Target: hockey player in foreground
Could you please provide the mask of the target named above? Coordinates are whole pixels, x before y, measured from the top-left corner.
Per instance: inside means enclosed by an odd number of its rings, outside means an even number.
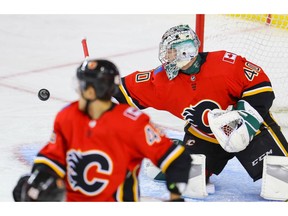
[[[108,60],[85,60],[77,70],[77,77],[79,81],[79,87],[80,99],[70,104],[58,113],[55,120],[53,134],[49,142],[40,151],[35,158],[31,174],[21,177],[13,191],[14,201],[59,201],[63,200],[70,201],[138,201],[139,196],[137,176],[143,158],[148,158],[167,175],[167,187],[171,194],[171,200],[183,201],[180,196],[185,189],[191,164],[191,157],[187,150],[182,146],[175,144],[150,123],[149,117],[137,109],[124,104],[116,104],[111,101],[111,97],[117,92],[120,81],[120,77],[117,67]]]
[[[141,109],[152,107],[159,110],[164,110],[186,121],[184,138],[183,143],[192,155],[206,155],[206,181],[213,174],[219,175],[229,160],[235,157],[239,160],[252,179],[256,181],[263,177],[261,196],[268,199],[282,200],[288,198],[288,144],[279,127],[273,118],[269,110],[275,97],[270,80],[261,67],[236,54],[226,51],[219,51],[198,53],[200,42],[194,31],[187,25],[180,25],[171,28],[165,32],[160,43],[159,58],[162,64],[155,69],[147,71],[137,71],[122,78],[122,84],[116,99],[122,103],[128,103]]]

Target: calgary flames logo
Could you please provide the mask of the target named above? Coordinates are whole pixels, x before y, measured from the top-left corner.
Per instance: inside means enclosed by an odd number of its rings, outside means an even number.
[[[204,100],[195,105],[196,106],[190,105],[191,106],[185,108],[181,115],[182,115],[184,120],[185,120],[196,128],[200,129],[200,130],[209,134],[213,132],[210,129],[208,122],[207,114],[209,110],[212,110],[219,107],[220,106],[213,101],[208,100]]]
[[[67,162],[68,166],[67,171],[68,177],[68,181],[72,189],[76,191],[77,190],[88,196],[92,196],[96,195],[100,193],[105,189],[108,184],[108,180],[107,175],[111,175],[113,169],[113,165],[111,160],[108,155],[101,151],[93,151],[83,152],[72,150],[67,153]]]

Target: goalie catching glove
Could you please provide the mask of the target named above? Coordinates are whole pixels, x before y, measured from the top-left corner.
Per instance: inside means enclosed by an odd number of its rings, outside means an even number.
[[[230,152],[239,152],[245,149],[253,138],[263,122],[263,119],[257,111],[247,102],[243,100],[239,100],[236,109],[232,110],[227,110],[215,109],[208,112],[208,120],[210,128],[219,143],[225,151]]]

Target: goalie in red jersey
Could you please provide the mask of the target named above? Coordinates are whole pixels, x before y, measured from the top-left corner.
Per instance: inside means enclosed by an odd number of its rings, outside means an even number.
[[[147,71],[136,71],[122,78],[121,90],[115,98],[121,103],[128,103],[140,109],[151,107],[169,112],[175,116],[186,121],[183,144],[189,149],[191,154],[204,154],[206,158],[206,166],[207,180],[211,174],[219,175],[229,160],[235,157],[239,160],[252,179],[255,181],[262,178],[263,170],[263,158],[267,155],[280,156],[287,164],[288,144],[279,127],[273,118],[269,110],[275,97],[270,80],[261,67],[234,53],[225,50],[199,53],[200,42],[194,31],[187,25],[180,25],[171,28],[165,32],[160,43],[159,58],[162,64],[155,69]]]
[[[191,157],[185,147],[175,144],[150,123],[150,118],[139,110],[126,104],[114,104],[110,98],[117,92],[120,81],[119,71],[114,64],[106,60],[95,59],[97,60],[85,60],[77,70],[77,77],[79,81],[79,87],[80,99],[70,104],[58,113],[55,120],[53,134],[49,142],[39,152],[35,158],[31,174],[21,177],[13,191],[14,201],[138,201],[139,197],[138,173],[143,158],[148,158],[167,175],[167,187],[171,194],[171,200],[183,201],[181,194],[185,189],[191,165]]]

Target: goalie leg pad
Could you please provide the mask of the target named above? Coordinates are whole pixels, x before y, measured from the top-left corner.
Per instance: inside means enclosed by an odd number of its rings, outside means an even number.
[[[260,196],[264,198],[264,199],[273,200],[283,200],[283,201],[288,199],[288,157],[282,156],[274,156],[268,155],[264,157],[263,174],[262,181],[261,192]]]
[[[185,190],[182,195],[185,198],[202,198],[208,196],[207,190],[206,187],[206,181],[205,166],[206,156],[201,154],[191,154],[192,160],[192,164],[186,189]]]
[[[181,194],[185,198],[202,198],[208,196],[208,192],[210,193],[214,193],[215,191],[214,185],[210,183],[209,182],[206,186],[206,177],[205,168],[206,156],[201,154],[191,154],[192,160],[192,164],[187,185],[185,191]],[[165,178],[160,180],[159,177],[160,176],[164,175],[159,168],[154,165],[150,160],[146,159],[145,158],[144,168],[144,172],[145,172],[147,176],[156,181],[160,181],[164,182]]]

